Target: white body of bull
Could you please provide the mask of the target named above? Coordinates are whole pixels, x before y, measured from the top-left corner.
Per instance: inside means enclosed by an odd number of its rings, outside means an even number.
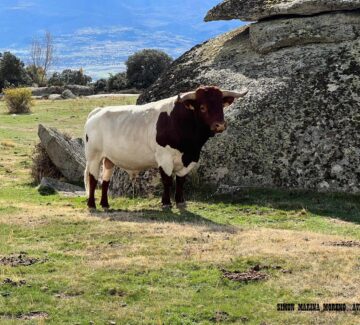
[[[85,127],[85,154],[87,162],[85,174],[85,184],[87,184],[89,173],[98,179],[101,164],[104,158],[108,159],[117,166],[128,172],[131,177],[136,176],[140,171],[151,168],[162,167],[165,173],[170,176],[174,173],[179,176],[186,176],[197,163],[191,163],[188,167],[184,167],[182,160],[182,153],[168,146],[163,147],[156,143],[156,126],[159,116],[163,112],[170,113],[174,107],[177,96],[163,100],[143,105],[115,106],[111,107],[97,108],[89,114]]]

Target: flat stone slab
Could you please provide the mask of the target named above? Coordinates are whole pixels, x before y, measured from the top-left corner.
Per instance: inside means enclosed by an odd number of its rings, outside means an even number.
[[[323,14],[315,16],[294,18],[280,19],[258,22],[250,26],[250,40],[253,47],[258,53],[267,53],[277,49],[299,45],[303,45],[313,43],[334,43],[355,40],[360,34],[360,12],[338,12],[336,13]]]
[[[47,177],[43,177],[40,184],[38,188],[39,191],[50,189],[64,196],[69,197],[85,196],[86,194],[85,190],[81,187],[71,184],[67,183],[51,178]]]
[[[51,160],[65,178],[73,182],[83,181],[83,177],[86,163],[85,159],[84,146],[82,139],[70,139],[56,129],[46,127],[40,124],[38,129],[38,133],[40,140]]]
[[[245,21],[256,21],[270,17],[286,15],[313,15],[319,13],[332,11],[360,9],[360,0],[225,0],[210,10],[205,17],[205,21],[225,20],[238,19]]]

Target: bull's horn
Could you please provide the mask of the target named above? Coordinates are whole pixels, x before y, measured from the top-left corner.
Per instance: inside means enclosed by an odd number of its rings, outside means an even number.
[[[234,91],[230,91],[224,90],[222,91],[223,95],[223,97],[231,97],[238,98],[243,97],[248,93],[248,89],[245,88],[243,89],[242,90],[238,92]]]
[[[196,92],[194,91],[190,92],[189,92],[182,94],[181,93],[178,97],[181,101],[190,100],[196,100]]]

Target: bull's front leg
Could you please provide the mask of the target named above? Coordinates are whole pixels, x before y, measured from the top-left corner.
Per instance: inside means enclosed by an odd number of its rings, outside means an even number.
[[[163,208],[167,208],[171,207],[171,201],[170,197],[171,193],[171,188],[173,184],[173,180],[172,176],[168,176],[164,171],[162,167],[159,168],[159,169],[163,185],[164,191],[163,189],[162,202]]]
[[[186,178],[186,176],[180,177],[181,176],[176,176],[176,188],[175,197],[176,205],[179,207],[184,207],[186,206],[186,202],[185,202],[183,189]]]

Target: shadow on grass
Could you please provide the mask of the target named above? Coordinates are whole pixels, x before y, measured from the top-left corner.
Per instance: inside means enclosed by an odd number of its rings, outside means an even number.
[[[113,209],[115,210],[104,211],[98,210],[90,213],[95,217],[109,219],[110,221],[121,222],[128,222],[151,223],[160,222],[198,225],[206,227],[209,231],[218,232],[235,233],[240,230],[238,227],[217,223],[202,216],[185,209],[166,209],[160,210],[142,209],[134,211],[122,209]]]
[[[360,195],[341,193],[322,193],[300,190],[259,189],[246,189],[244,188],[230,195],[207,195],[203,193],[194,196],[195,200],[215,204],[221,203],[232,204],[237,204],[249,206],[254,205],[254,206],[265,207],[287,211],[296,211],[304,209],[313,214],[326,217],[334,218],[349,222],[360,224]]]

